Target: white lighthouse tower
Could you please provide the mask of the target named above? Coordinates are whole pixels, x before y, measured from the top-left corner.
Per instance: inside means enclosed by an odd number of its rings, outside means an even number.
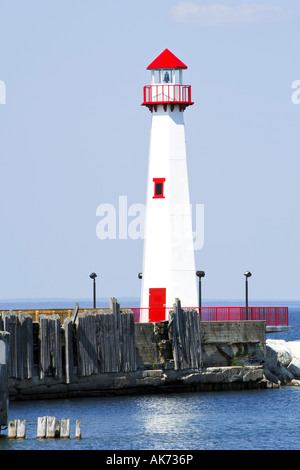
[[[168,320],[168,308],[172,307],[176,298],[180,298],[182,307],[197,307],[197,293],[191,213],[186,156],[185,133],[183,113],[187,106],[192,105],[191,96],[191,86],[183,84],[182,75],[187,66],[166,48],[147,68],[151,71],[152,78],[151,85],[144,86],[144,98],[143,105],[147,106],[152,114],[147,190],[146,215],[141,300],[141,321],[147,322]]]

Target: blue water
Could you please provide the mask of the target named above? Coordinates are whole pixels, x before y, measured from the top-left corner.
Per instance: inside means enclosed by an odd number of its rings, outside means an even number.
[[[275,389],[252,391],[187,393],[158,395],[54,400],[24,402],[10,402],[9,419],[26,419],[26,440],[8,440],[4,430],[0,442],[0,450],[136,450],[264,450],[298,450],[300,446],[300,387],[289,386]],[[58,419],[70,418],[71,434],[70,439],[38,440],[36,436],[38,416],[53,415]],[[287,305],[289,309],[290,324],[293,328],[290,332],[271,334],[267,337],[289,341],[300,340],[300,302],[273,302],[272,304]],[[75,419],[81,419],[82,439],[75,439]]]

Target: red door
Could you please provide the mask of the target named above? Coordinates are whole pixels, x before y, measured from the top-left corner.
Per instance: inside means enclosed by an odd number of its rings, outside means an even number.
[[[149,322],[156,322],[163,321],[165,320],[166,294],[166,288],[150,288],[149,291]]]

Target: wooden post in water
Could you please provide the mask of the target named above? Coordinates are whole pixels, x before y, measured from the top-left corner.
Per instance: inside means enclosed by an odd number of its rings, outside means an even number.
[[[8,438],[11,439],[16,439],[16,438],[17,420],[10,420],[8,424]]]
[[[26,435],[26,420],[24,419],[18,419],[17,422],[17,438],[22,439],[24,439]]]
[[[70,436],[70,420],[66,418],[63,418],[61,421],[61,435],[60,433],[61,438],[69,438]]]
[[[47,416],[46,429],[46,438],[55,438],[56,432],[56,420],[54,416]]]
[[[55,422],[55,436],[53,437],[58,438],[60,437],[61,428],[60,423],[60,421],[56,419]]]
[[[76,421],[76,425],[75,436],[77,439],[81,439],[81,421],[77,419]]]
[[[46,436],[46,431],[47,417],[45,416],[38,418],[37,431],[37,438],[45,438]]]

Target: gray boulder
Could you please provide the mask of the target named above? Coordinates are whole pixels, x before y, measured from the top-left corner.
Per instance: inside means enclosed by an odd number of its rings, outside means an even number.
[[[287,368],[288,369],[290,373],[292,373],[295,378],[300,378],[300,359],[294,357]]]
[[[272,340],[268,339],[266,342],[266,355],[264,367],[264,372],[267,379],[275,383],[279,381],[284,384],[291,383],[295,379],[300,378],[300,341],[288,342],[281,340]]]

